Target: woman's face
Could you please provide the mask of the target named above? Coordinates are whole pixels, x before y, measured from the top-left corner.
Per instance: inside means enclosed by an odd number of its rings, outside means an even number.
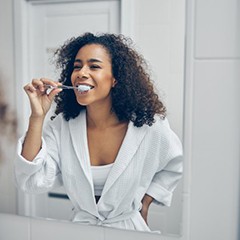
[[[73,71],[71,77],[71,81],[73,86],[86,85],[91,86],[90,90],[82,93],[76,90],[75,91],[76,98],[78,103],[85,106],[98,103],[104,104],[105,103],[111,104],[111,97],[110,93],[111,89],[115,84],[115,80],[112,74],[112,69],[111,60],[109,55],[107,51],[102,45],[96,44],[90,44],[82,47],[78,52],[75,59]]]

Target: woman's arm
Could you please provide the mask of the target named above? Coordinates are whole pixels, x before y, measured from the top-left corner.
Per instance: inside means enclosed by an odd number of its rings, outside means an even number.
[[[21,154],[26,160],[31,161],[36,157],[41,148],[42,142],[41,138],[42,136],[42,131],[44,119],[46,115],[49,110],[55,95],[61,91],[61,89],[56,89],[52,90],[48,95],[45,88],[44,89],[44,84],[49,84],[53,86],[57,86],[59,84],[47,79],[33,79],[31,83],[27,84],[24,89],[27,94],[29,98],[31,109],[31,117],[30,115],[28,130],[24,141],[22,150]]]
[[[26,160],[31,161],[35,158],[39,151],[40,151],[42,143],[41,136],[42,138],[42,128],[44,120],[44,118],[33,117],[31,116],[29,120],[29,124],[27,133],[24,141],[22,150],[21,154]]]
[[[145,194],[142,200],[142,208],[140,212],[143,218],[147,224],[148,224],[147,220],[149,207],[153,200],[153,198],[147,194]]]

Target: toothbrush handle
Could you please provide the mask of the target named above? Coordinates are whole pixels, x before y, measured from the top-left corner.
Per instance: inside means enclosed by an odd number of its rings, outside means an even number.
[[[59,85],[61,86],[57,86],[57,88],[68,89],[75,89],[77,87],[63,85]]]
[[[43,85],[48,89],[54,89],[58,88],[65,89],[74,89],[77,87],[62,85],[58,86],[54,86],[47,84]]]

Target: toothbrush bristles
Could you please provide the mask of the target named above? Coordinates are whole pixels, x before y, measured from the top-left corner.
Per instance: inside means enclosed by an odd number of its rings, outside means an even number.
[[[88,91],[92,88],[90,86],[84,85],[79,85],[78,87],[77,85],[77,89],[79,92],[83,92]]]

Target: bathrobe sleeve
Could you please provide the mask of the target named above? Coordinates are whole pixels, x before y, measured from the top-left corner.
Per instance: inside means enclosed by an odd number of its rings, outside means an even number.
[[[19,139],[17,146],[17,157],[15,163],[15,180],[18,187],[22,190],[29,193],[42,193],[54,188],[62,185],[62,180],[61,173],[59,165],[59,159],[58,142],[57,135],[52,127],[48,125],[45,132],[47,132],[42,140],[42,146],[39,152],[32,162],[27,160],[21,155],[22,149],[22,145],[24,141],[24,136]]]
[[[159,156],[159,167],[153,178],[153,179],[146,193],[154,198],[154,203],[168,206],[172,205],[171,204],[173,192],[182,176],[183,167],[182,146],[181,142],[177,136],[170,128],[167,120],[165,120],[164,131],[160,134],[162,134],[161,146],[158,147],[162,149],[161,150]]]

